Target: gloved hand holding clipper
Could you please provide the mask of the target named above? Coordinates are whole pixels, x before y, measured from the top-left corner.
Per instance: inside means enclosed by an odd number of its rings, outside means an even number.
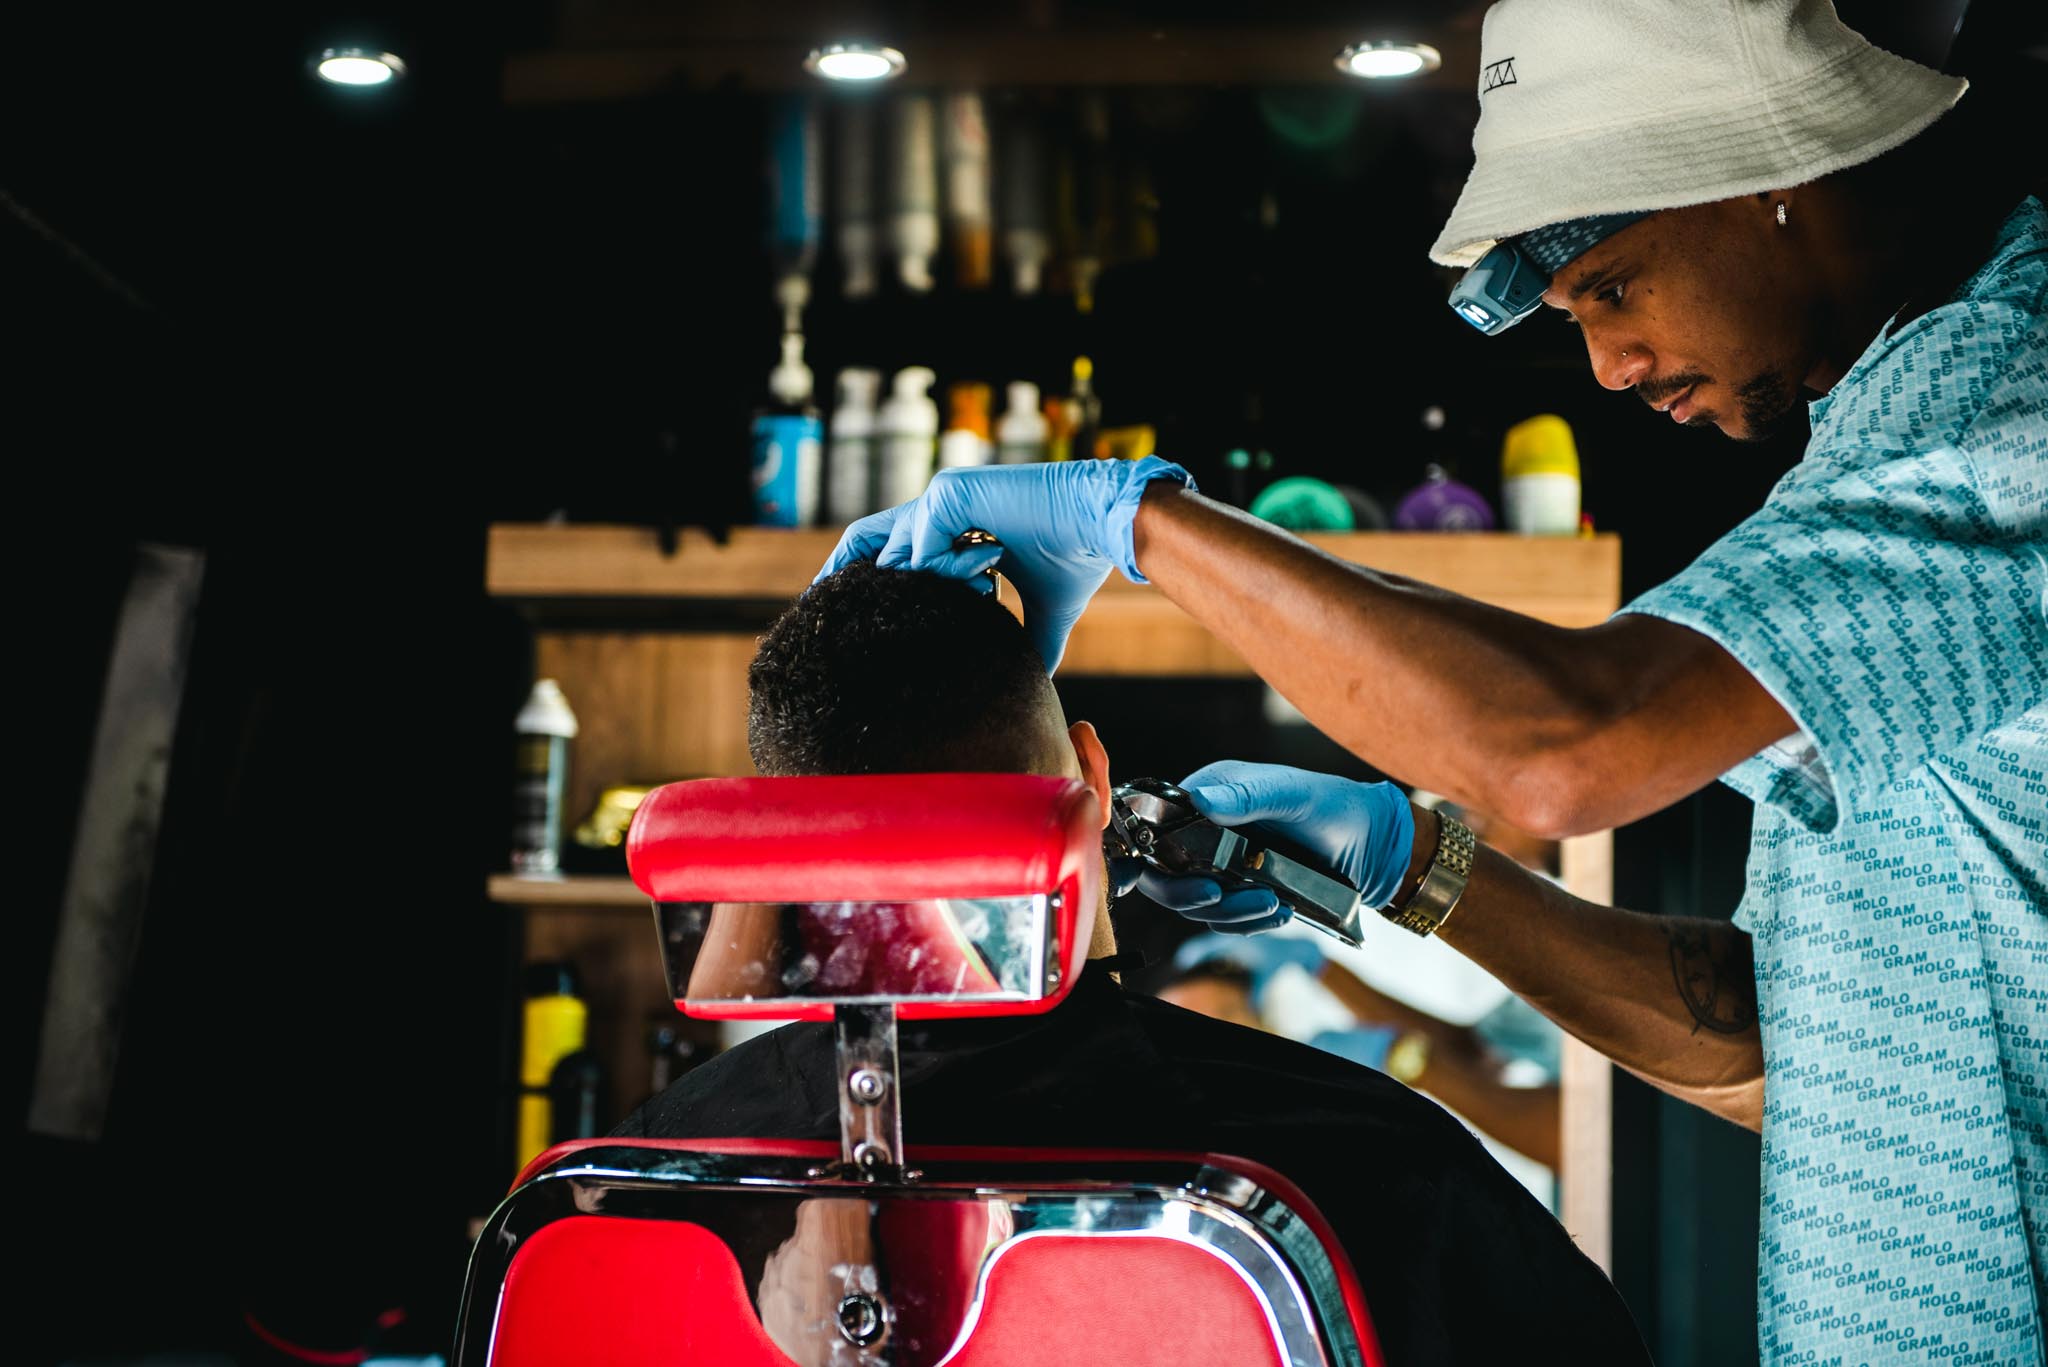
[[[1224,827],[1246,825],[1312,852],[1360,890],[1364,903],[1378,910],[1393,904],[1409,871],[1414,845],[1414,819],[1408,797],[1392,783],[1364,783],[1285,766],[1222,761],[1198,769],[1180,784],[1206,818]],[[1154,902],[1227,933],[1250,934],[1283,924],[1294,913],[1268,888],[1245,889],[1225,895],[1215,879],[1169,876],[1149,869],[1123,869],[1118,882],[1126,888],[1132,883]]]
[[[939,471],[919,498],[859,520],[849,527],[818,577],[822,578],[856,561],[872,560],[881,567],[923,570],[970,581],[995,567],[1017,588],[1023,607],[1023,621],[1049,673],[1059,664],[1071,629],[1114,565],[1135,583],[1147,582],[1136,566],[1131,525],[1147,485],[1165,478],[1193,488],[1193,479],[1184,468],[1152,455],[1137,461],[1094,460]],[[956,540],[972,528],[991,533],[999,543],[956,548]]]

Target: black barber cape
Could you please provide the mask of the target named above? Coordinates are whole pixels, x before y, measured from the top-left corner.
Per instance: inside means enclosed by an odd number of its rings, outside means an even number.
[[[1512,1178],[1449,1112],[1380,1073],[1291,1041],[1123,991],[1105,971],[1090,967],[1061,1006],[1042,1016],[904,1022],[898,1027],[906,1143],[1173,1149],[1236,1155],[1268,1165],[1294,1181],[1320,1208],[1351,1257],[1390,1364],[1495,1364],[1564,1355],[1588,1364],[1650,1362],[1630,1314],[1604,1274],[1582,1254],[1550,1212]],[[795,1023],[750,1040],[702,1065],[638,1109],[614,1133],[620,1137],[838,1139],[834,1032],[828,1023]]]

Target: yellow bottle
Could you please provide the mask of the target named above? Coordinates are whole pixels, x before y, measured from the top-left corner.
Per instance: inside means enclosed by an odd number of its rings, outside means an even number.
[[[519,1096],[516,1123],[516,1169],[521,1169],[548,1146],[551,1134],[551,1110],[548,1086],[553,1069],[562,1058],[585,1047],[588,1016],[587,1005],[572,993],[568,970],[561,965],[535,966],[534,973],[548,975],[550,990],[528,997],[524,1006]]]
[[[1541,414],[1517,424],[1507,431],[1502,448],[1502,495],[1507,530],[1526,535],[1572,536],[1579,532],[1581,493],[1580,466],[1572,429],[1564,419],[1554,414]]]

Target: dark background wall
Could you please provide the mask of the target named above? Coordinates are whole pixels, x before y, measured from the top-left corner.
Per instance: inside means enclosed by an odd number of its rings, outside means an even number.
[[[339,101],[304,78],[304,55],[346,16],[200,10],[122,20],[25,16],[1,112],[0,290],[9,345],[0,441],[9,455],[19,829],[9,1028],[10,1104],[25,1115],[54,927],[114,617],[137,539],[203,547],[207,581],[108,1136],[92,1146],[24,1137],[32,1358],[191,1345],[261,1358],[241,1321],[246,1309],[311,1343],[347,1347],[386,1308],[409,1313],[392,1344],[442,1347],[465,1255],[462,1228],[501,1184],[513,924],[480,891],[502,859],[506,731],[531,673],[526,626],[480,592],[486,525],[549,515],[725,524],[745,517],[745,422],[774,356],[766,264],[758,249],[761,100],[742,90],[687,88],[633,101],[508,110],[497,96],[500,59],[548,27],[542,14],[470,4],[415,11],[401,25],[418,75],[388,101]],[[1797,439],[1746,448],[1683,430],[1592,383],[1570,329],[1542,320],[1489,344],[1442,308],[1446,279],[1422,258],[1463,171],[1470,96],[1320,89],[1159,91],[1112,97],[1119,146],[1147,160],[1157,183],[1159,254],[1112,269],[1089,319],[1056,302],[953,295],[842,305],[827,290],[811,317],[812,365],[932,363],[944,377],[1059,379],[1076,350],[1094,354],[1110,422],[1142,420],[1216,488],[1253,396],[1281,471],[1345,479],[1390,500],[1437,457],[1491,493],[1500,430],[1534,411],[1563,413],[1579,433],[1589,511],[1624,537],[1627,589],[1647,588],[1740,519],[1800,452]],[[1623,1080],[1617,1104],[1617,1278],[1665,1363],[1742,1361],[1753,1354],[1755,1139]],[[1099,722],[1125,772],[1179,773],[1217,755],[1317,757],[1260,722],[1256,687],[1066,682],[1070,705]],[[1747,809],[1714,789],[1620,833],[1617,899],[1674,913],[1727,914],[1739,895]],[[1950,64],[1977,74],[1987,129],[2021,100],[2023,5],[1979,0]],[[1842,7],[1906,44],[1946,40],[1924,8]],[[1451,414],[1448,437],[1430,444],[1416,419],[1430,402]]]

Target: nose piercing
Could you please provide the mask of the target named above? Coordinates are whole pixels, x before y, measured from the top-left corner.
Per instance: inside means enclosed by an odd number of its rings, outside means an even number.
[[[1620,356],[1625,359],[1629,352],[1625,349],[1620,352]]]

